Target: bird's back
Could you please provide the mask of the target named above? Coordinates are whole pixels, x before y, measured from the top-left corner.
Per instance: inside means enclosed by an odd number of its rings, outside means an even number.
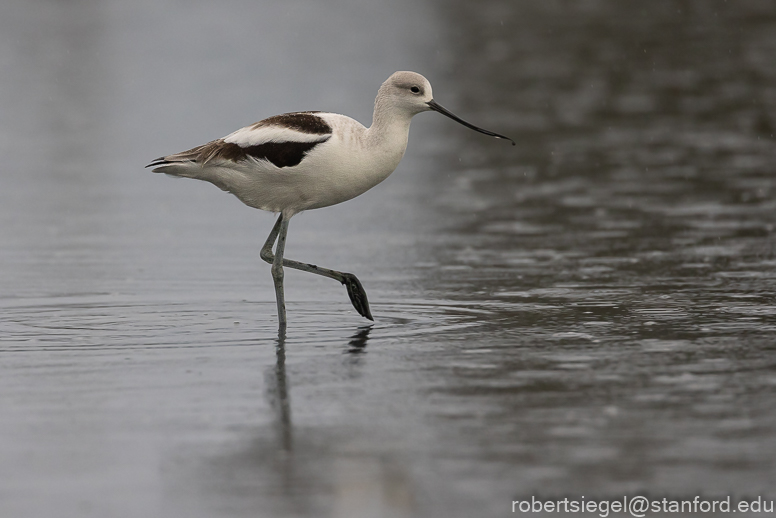
[[[355,197],[377,184],[395,169],[398,160],[386,160],[367,138],[367,128],[352,118],[339,114],[323,112],[295,112],[273,116],[238,130],[224,137],[182,152],[159,158],[149,165],[156,172],[208,181],[222,189],[232,193],[249,206],[275,212],[297,213],[304,210],[332,205]]]

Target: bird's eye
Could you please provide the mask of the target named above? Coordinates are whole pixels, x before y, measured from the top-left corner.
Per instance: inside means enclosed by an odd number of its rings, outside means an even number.
[[[410,89],[411,92],[416,94],[420,93],[420,88],[417,86],[412,86]]]

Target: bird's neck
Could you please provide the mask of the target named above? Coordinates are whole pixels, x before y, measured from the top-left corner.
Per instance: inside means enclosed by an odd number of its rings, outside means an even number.
[[[412,115],[403,112],[389,105],[386,99],[383,99],[378,96],[375,105],[372,124],[368,131],[368,141],[371,146],[394,148],[400,148],[402,155],[407,144],[410,124]]]

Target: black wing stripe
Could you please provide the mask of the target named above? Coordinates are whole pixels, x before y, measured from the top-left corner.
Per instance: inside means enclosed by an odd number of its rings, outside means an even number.
[[[314,148],[330,138],[330,136],[313,142],[271,142],[258,145],[244,147],[231,143],[223,143],[215,156],[222,159],[237,162],[250,159],[267,160],[279,168],[296,166],[301,163],[305,156]]]

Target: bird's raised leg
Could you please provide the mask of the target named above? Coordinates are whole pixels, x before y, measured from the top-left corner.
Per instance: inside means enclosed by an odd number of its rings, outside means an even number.
[[[283,259],[283,266],[319,275],[337,280],[346,287],[350,299],[353,306],[360,315],[372,321],[374,320],[371,314],[367,297],[364,289],[357,277],[350,273],[341,272],[321,267],[311,264],[298,262],[293,260]]]
[[[283,266],[315,274],[334,279],[345,285],[350,299],[353,306],[360,315],[370,320],[374,320],[371,314],[366,293],[360,282],[355,275],[325,268],[310,264],[287,259],[281,257]],[[281,214],[261,251],[261,257],[264,261],[273,265],[273,276],[278,253],[272,253],[272,245],[280,232],[284,220],[286,231],[288,224]],[[282,279],[281,281],[281,297],[282,295]],[[280,301],[278,304],[280,313]]]

